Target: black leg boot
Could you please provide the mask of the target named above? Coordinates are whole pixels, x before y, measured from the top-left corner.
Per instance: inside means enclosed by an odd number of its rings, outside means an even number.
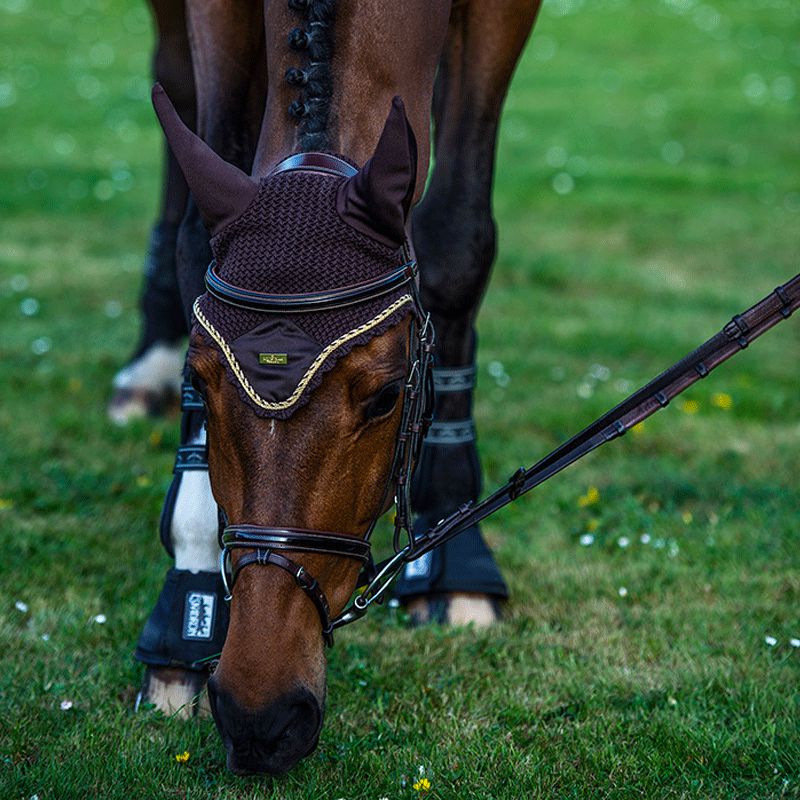
[[[211,572],[171,569],[167,572],[163,588],[137,643],[135,658],[148,667],[138,702],[153,703],[170,714],[201,691],[206,682],[210,664],[221,652],[226,637],[228,622],[228,608],[219,571]],[[166,497],[160,524],[161,541],[169,554],[174,556],[171,538],[172,519],[183,476],[189,470],[208,470],[207,449],[205,443],[195,443],[205,423],[205,412],[201,398],[191,386],[184,383],[182,390],[182,415],[181,445],[178,449],[173,480]],[[187,709],[183,715],[191,716],[195,709]]]
[[[471,364],[463,367],[438,367],[434,369],[436,400],[435,418],[424,444],[420,463],[415,473],[412,500],[417,517],[415,528],[417,532],[422,532],[453,511],[464,502],[477,499],[481,490],[481,474],[475,439],[475,429],[472,417],[472,393],[475,381],[475,367]],[[508,590],[497,565],[481,534],[479,526],[474,526],[442,546],[407,565],[394,591],[398,599],[408,605],[416,598],[424,598],[428,610],[419,621],[453,622],[452,594],[487,595],[493,602],[496,619],[499,615],[499,601],[508,597]]]

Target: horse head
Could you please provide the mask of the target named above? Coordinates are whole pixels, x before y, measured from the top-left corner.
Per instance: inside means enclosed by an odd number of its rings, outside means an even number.
[[[210,476],[215,498],[224,515],[231,574],[235,580],[227,639],[209,688],[212,711],[227,750],[229,767],[236,772],[283,772],[315,748],[323,718],[326,689],[324,637],[352,594],[369,548],[364,544],[378,516],[388,507],[397,473],[397,439],[408,408],[408,382],[420,312],[405,232],[417,170],[416,142],[399,97],[394,100],[374,154],[361,168],[329,153],[289,158],[258,181],[226,162],[183,125],[163,90],[157,86],[152,97],[161,123],[210,230],[214,260],[207,276],[208,291],[195,301],[188,364],[207,407]]]

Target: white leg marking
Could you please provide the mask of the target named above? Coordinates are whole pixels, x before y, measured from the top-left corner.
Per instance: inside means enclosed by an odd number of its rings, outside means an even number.
[[[451,597],[448,613],[448,623],[458,626],[472,624],[477,628],[485,628],[498,621],[492,602],[488,597],[476,594],[454,593]]]
[[[217,507],[212,494],[208,473],[204,470],[190,470],[183,474],[174,510],[171,528],[171,533],[175,556],[175,567],[180,570],[201,571],[213,572],[217,570],[219,556]],[[204,444],[206,435],[203,429],[199,435],[192,440],[192,444]]]
[[[151,703],[164,714],[173,715],[178,719],[187,720],[196,715],[203,716],[210,715],[210,708],[205,687],[207,676],[202,673],[174,668],[157,668],[149,667],[146,672],[143,686],[136,703],[135,710],[139,710],[140,701]]]
[[[175,346],[156,343],[147,350],[141,357],[118,372],[114,379],[113,384],[115,389],[134,388],[144,389],[156,392],[167,390],[179,393],[186,347],[181,344]]]
[[[110,420],[119,425],[125,425],[133,419],[144,417],[159,409],[172,398],[179,396],[185,349],[181,344],[174,347],[156,343],[138,359],[119,371],[113,381],[114,391],[107,410]]]

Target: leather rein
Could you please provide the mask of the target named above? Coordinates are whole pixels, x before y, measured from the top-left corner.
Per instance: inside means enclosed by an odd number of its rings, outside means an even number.
[[[341,624],[352,621],[364,615],[373,602],[379,601],[392,581],[404,569],[405,564],[440,546],[541,484],[595,449],[623,435],[634,426],[668,405],[670,401],[732,356],[748,347],[751,342],[780,322],[790,317],[800,306],[800,273],[749,309],[733,317],[721,331],[529,468],[520,467],[503,486],[481,501],[466,503],[376,567],[376,576],[356,597],[349,613]]]
[[[208,292],[222,302],[241,308],[268,313],[307,313],[332,310],[374,299],[408,285],[414,311],[410,328],[409,365],[404,387],[401,420],[389,477],[379,508],[384,509],[390,493],[394,488],[395,518],[394,543],[397,551],[403,532],[413,541],[413,526],[410,516],[410,489],[413,467],[418,459],[425,434],[432,421],[433,389],[432,368],[434,337],[429,315],[422,308],[417,285],[417,266],[408,246],[403,246],[404,263],[390,272],[371,280],[327,291],[298,294],[271,294],[240,288],[224,280],[218,273],[215,262],[210,263],[205,279]],[[332,620],[328,601],[318,581],[300,564],[285,555],[281,551],[304,552],[351,559],[361,562],[363,583],[371,583],[376,573],[371,556],[370,537],[380,515],[379,510],[364,538],[330,532],[241,524],[225,525],[221,535],[220,568],[228,602],[238,576],[244,568],[252,565],[275,566],[289,573],[314,604],[319,615],[324,641],[331,647],[333,643],[333,630],[351,620],[349,610]],[[350,178],[358,171],[347,162],[327,153],[297,153],[278,164],[272,173],[301,170]],[[231,553],[239,548],[252,551],[239,557],[231,570]]]
[[[800,307],[800,273],[742,314],[736,315],[721,331],[528,469],[520,467],[503,486],[480,502],[465,503],[422,535],[414,535],[410,511],[410,482],[433,412],[433,360],[434,334],[429,315],[422,308],[416,283],[417,265],[404,246],[405,264],[377,279],[329,291],[294,295],[276,295],[241,289],[221,279],[212,261],[205,278],[209,293],[221,301],[239,307],[272,313],[300,313],[332,309],[370,300],[408,284],[415,309],[410,332],[409,367],[404,391],[401,421],[390,474],[379,509],[384,507],[392,489],[395,496],[394,555],[374,566],[369,539],[377,521],[377,515],[363,539],[338,533],[240,524],[226,525],[221,535],[220,569],[229,601],[240,570],[252,565],[271,565],[287,571],[316,606],[326,644],[333,645],[333,630],[363,617],[372,603],[381,602],[392,581],[409,563],[446,542],[525,494],[598,447],[619,437],[662,408],[674,398]],[[297,562],[284,555],[283,551],[312,553],[358,560],[362,566],[362,587],[345,610],[332,620],[329,604],[319,583]],[[348,178],[357,170],[342,159],[324,153],[300,153],[282,161],[273,171],[309,170]],[[241,556],[231,571],[230,556],[235,548],[252,551]],[[403,533],[408,541],[401,547]]]

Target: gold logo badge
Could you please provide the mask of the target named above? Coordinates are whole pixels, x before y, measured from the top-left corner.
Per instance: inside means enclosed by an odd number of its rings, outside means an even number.
[[[284,353],[259,353],[259,364],[266,365],[288,365],[288,355]]]

